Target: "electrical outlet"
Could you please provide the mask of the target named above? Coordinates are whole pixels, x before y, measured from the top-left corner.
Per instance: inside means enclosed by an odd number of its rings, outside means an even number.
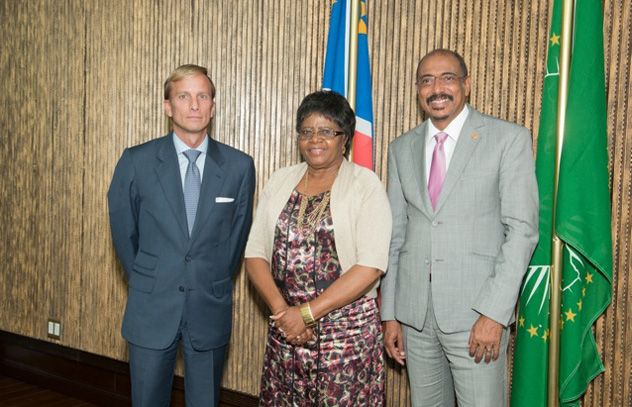
[[[59,320],[51,319],[49,317],[47,324],[47,335],[49,338],[56,339],[60,339],[61,335],[61,323]]]

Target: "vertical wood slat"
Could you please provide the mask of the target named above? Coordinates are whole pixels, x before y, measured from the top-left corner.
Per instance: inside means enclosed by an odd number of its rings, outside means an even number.
[[[612,303],[596,324],[596,338],[606,370],[604,374],[600,376],[590,385],[585,398],[585,405],[600,406],[604,405],[621,406],[632,406],[632,329],[629,316],[632,309],[632,291],[629,287],[632,283],[632,221],[630,212],[632,208],[632,121],[632,104],[630,104],[632,80],[632,5],[628,2],[606,2],[604,9],[604,34],[609,146],[612,200],[613,282]]]
[[[299,161],[294,138],[294,111],[303,96],[320,87],[330,2],[281,0],[260,2],[237,0],[229,2],[196,0],[112,2],[70,0],[7,0],[0,3],[0,77],[4,91],[0,95],[0,174],[0,277],[0,329],[44,339],[46,317],[60,317],[64,328],[61,344],[125,360],[127,348],[119,333],[126,288],[110,242],[105,195],[113,168],[123,148],[165,134],[168,124],[162,112],[162,81],[175,66],[189,61],[207,66],[217,85],[217,111],[211,134],[217,139],[246,151],[256,159],[258,192],[274,169]],[[415,67],[421,55],[436,47],[449,47],[461,52],[469,63],[473,82],[471,101],[479,110],[526,125],[537,136],[551,1],[530,3],[456,0],[403,1],[393,2],[373,0],[369,5],[369,34],[374,99],[376,172],[386,181],[388,142],[423,120],[415,101]],[[627,316],[632,303],[631,276],[632,140],[630,89],[632,82],[632,12],[630,2],[604,1],[609,146],[613,204],[612,217],[615,265],[612,305],[597,324],[596,334],[607,371],[592,383],[583,404],[597,406],[632,405],[632,331]],[[240,272],[235,283],[234,332],[224,380],[224,386],[253,394],[257,393],[268,311]],[[408,396],[405,371],[388,368],[388,406],[406,405]]]

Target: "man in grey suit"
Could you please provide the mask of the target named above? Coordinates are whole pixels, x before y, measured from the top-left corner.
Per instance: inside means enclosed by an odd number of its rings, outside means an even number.
[[[185,369],[185,397],[187,406],[213,406],[218,404],[219,389],[226,350],[231,330],[232,292],[232,277],[238,267],[251,222],[255,177],[252,157],[209,138],[206,131],[215,113],[215,88],[204,67],[193,65],[184,65],[177,68],[165,82],[163,107],[172,124],[173,133],[125,150],[116,167],[108,195],[110,222],[114,245],[128,281],[128,298],[122,328],[123,335],[128,342],[133,405],[152,407],[169,406],[177,347],[181,345]]]
[[[388,192],[393,214],[393,229],[388,270],[382,282],[382,316],[387,354],[400,364],[407,364],[413,406],[451,406],[457,398],[459,406],[503,406],[506,402],[506,354],[508,339],[508,327],[513,321],[519,288],[537,239],[538,196],[531,147],[531,137],[527,129],[480,113],[465,103],[470,91],[470,79],[464,59],[452,50],[439,49],[426,54],[417,67],[418,101],[429,120],[394,140],[389,147]]]

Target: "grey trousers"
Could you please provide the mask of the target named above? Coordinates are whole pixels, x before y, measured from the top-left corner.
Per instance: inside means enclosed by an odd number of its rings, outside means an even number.
[[[424,328],[420,331],[403,324],[403,332],[406,357],[406,363],[411,392],[412,407],[446,407],[455,405],[455,397],[460,407],[503,407],[507,406],[506,371],[507,350],[509,333],[507,328],[503,331],[498,359],[487,364],[483,361],[477,364],[469,354],[468,342],[470,331],[451,333],[441,332],[437,325],[432,305],[432,297],[429,295],[429,303]]]

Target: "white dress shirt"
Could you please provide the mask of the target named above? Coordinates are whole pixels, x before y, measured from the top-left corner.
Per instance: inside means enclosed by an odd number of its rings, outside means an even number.
[[[173,141],[177,154],[179,165],[182,184],[183,190],[184,188],[185,176],[189,161],[183,152],[192,149],[184,143],[175,133],[172,133]],[[200,173],[200,182],[203,178],[205,161],[208,147],[208,134],[199,146],[194,149],[202,152],[195,161]]]
[[[425,141],[426,145],[425,154],[425,169],[426,181],[428,182],[434,148],[436,144],[436,140],[434,137],[437,133],[444,132],[449,134],[444,143],[444,149],[446,156],[446,173],[449,168],[450,162],[463,126],[469,112],[467,105],[464,105],[462,110],[444,130],[438,130],[433,124],[431,120],[428,121],[427,133]]]

